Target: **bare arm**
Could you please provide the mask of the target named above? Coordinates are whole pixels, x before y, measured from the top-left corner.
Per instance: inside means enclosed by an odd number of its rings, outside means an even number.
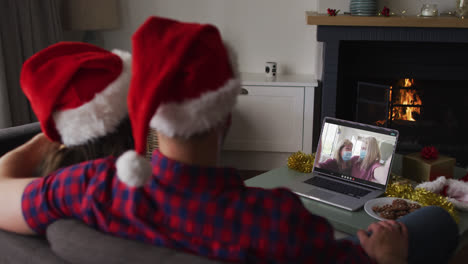
[[[24,189],[30,182],[34,180],[34,173],[37,167],[40,163],[47,152],[59,147],[59,144],[50,142],[43,134],[39,134],[21,146],[9,152],[0,158],[0,193],[1,197],[0,202],[0,228],[5,230],[23,234],[34,234],[25,221],[23,217],[21,204],[22,200],[22,196]]]

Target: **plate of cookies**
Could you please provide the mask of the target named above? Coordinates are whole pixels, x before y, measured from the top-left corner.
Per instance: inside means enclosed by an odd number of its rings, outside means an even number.
[[[418,202],[405,199],[392,197],[383,197],[370,200],[364,205],[364,209],[370,216],[375,218],[379,220],[394,220],[404,216],[422,207]]]

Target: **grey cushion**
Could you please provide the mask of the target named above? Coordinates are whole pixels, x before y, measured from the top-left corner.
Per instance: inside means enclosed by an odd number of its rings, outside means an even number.
[[[0,264],[35,264],[39,263],[56,264],[67,264],[67,262],[60,258],[52,252],[46,239],[44,238],[32,236],[24,236],[0,230]]]
[[[0,156],[9,151],[24,143],[37,134],[41,132],[40,124],[38,122],[34,123],[18,126],[8,128],[0,129]]]
[[[189,254],[170,249],[158,247],[140,242],[123,239],[104,234],[91,228],[76,220],[60,220],[55,222],[47,228],[47,237],[52,249],[57,255],[71,263],[82,264],[98,264],[105,263],[109,264],[148,263],[163,263],[204,264],[223,263],[190,254]]]

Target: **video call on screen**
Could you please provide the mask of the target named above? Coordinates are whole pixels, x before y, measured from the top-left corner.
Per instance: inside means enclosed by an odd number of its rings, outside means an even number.
[[[327,172],[339,177],[359,182],[367,182],[383,185],[386,183],[389,173],[391,160],[396,142],[396,135],[389,135],[340,125],[331,123],[325,123],[323,129],[320,142],[321,146],[320,156],[316,157],[315,166],[319,168],[318,171]],[[346,165],[336,165],[340,162],[346,162],[345,159],[349,159]],[[347,147],[343,147],[345,141]],[[356,166],[354,169],[349,166]]]

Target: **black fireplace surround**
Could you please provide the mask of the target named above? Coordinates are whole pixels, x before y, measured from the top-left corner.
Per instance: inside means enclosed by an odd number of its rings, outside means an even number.
[[[394,86],[404,78],[414,79],[414,88],[422,99],[421,114],[415,114],[416,121],[398,121],[382,124],[400,130],[400,136],[397,152],[403,154],[418,151],[424,146],[433,145],[443,154],[455,157],[458,165],[468,168],[468,29],[442,28],[366,27],[330,26],[317,26],[317,40],[324,43],[324,65],[322,78],[321,119],[328,116],[349,120],[357,120],[358,83],[369,83],[381,87]]]

